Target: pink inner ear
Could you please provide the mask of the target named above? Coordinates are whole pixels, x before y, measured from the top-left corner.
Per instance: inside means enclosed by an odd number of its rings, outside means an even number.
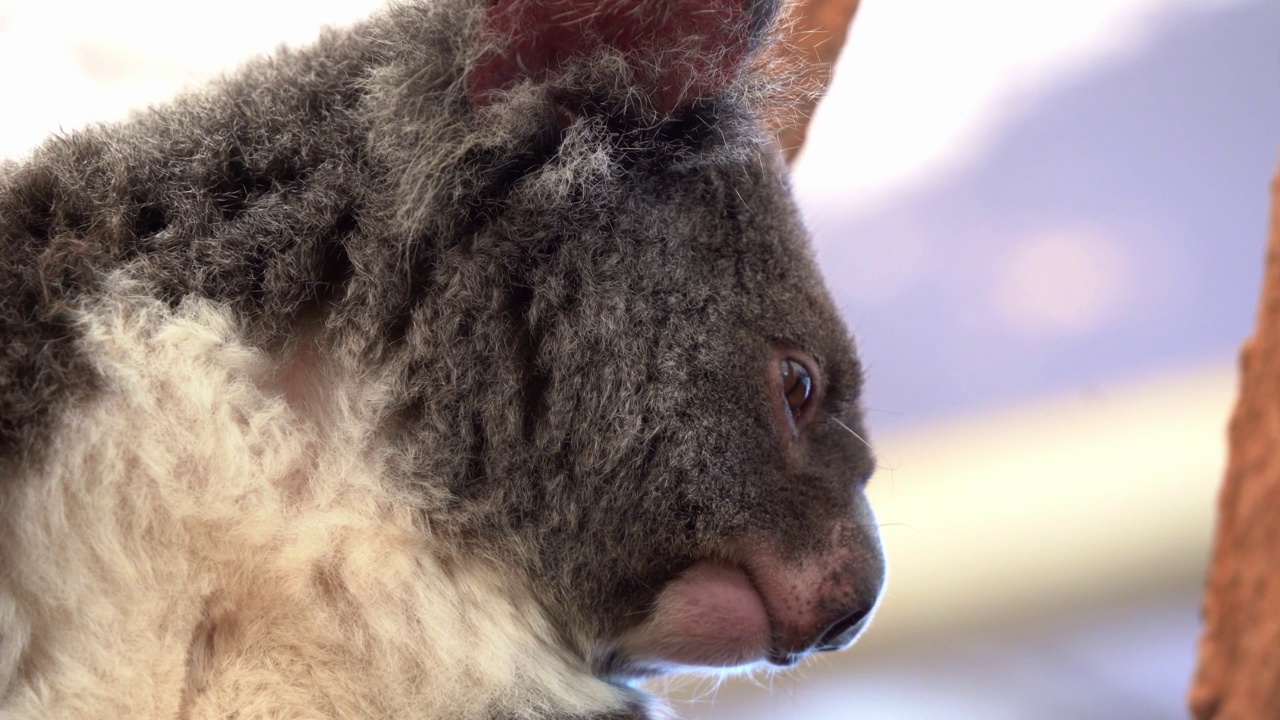
[[[712,95],[728,84],[749,51],[750,39],[747,0],[498,0],[491,2],[479,32],[482,38],[498,37],[503,50],[479,61],[467,80],[471,101],[475,108],[489,104],[492,91],[510,87],[525,79],[545,81],[573,59],[589,56],[604,46],[628,53],[639,78],[651,86],[646,88],[653,108],[666,115],[696,98]]]

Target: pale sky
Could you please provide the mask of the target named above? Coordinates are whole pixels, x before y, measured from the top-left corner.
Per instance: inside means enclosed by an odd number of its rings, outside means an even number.
[[[1025,0],[865,0],[861,5],[829,95],[817,113],[809,137],[809,148],[795,170],[795,187],[808,201],[817,204],[840,203],[844,213],[856,213],[981,153],[991,134],[1010,113],[1035,100],[1037,93],[1068,78],[1115,61],[1119,55],[1140,53],[1154,24],[1173,16],[1246,3],[1251,0],[1076,0],[1072,2],[1029,2]]]

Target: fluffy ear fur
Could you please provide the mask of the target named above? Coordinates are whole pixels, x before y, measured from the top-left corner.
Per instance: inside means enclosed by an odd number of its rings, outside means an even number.
[[[252,62],[228,78],[122,123],[62,135],[0,170],[0,612],[0,715],[7,717],[307,717],[633,719],[665,716],[633,681],[675,669],[793,664],[810,652],[843,648],[864,628],[881,588],[884,562],[862,489],[873,467],[859,406],[862,370],[817,272],[778,162],[762,139],[760,109],[772,83],[752,61],[775,12],[764,0],[587,3],[577,0],[414,0],[346,30],[328,31],[312,46]]]
[[[493,93],[524,81],[544,82],[565,72],[575,64],[598,62],[603,49],[611,50],[624,73],[626,97],[618,100],[648,107],[664,115],[724,90],[741,70],[749,52],[761,42],[776,11],[775,3],[764,0],[713,0],[706,2],[686,0],[658,3],[631,0],[603,3],[586,0],[504,0],[488,5],[478,35],[481,58],[468,75],[472,104],[485,105]],[[565,97],[563,101],[585,100]]]

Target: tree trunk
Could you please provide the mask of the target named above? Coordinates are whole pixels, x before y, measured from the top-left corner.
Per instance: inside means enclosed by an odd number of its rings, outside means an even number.
[[[1230,426],[1230,456],[1218,507],[1218,525],[1203,606],[1205,626],[1199,649],[1199,665],[1190,693],[1190,706],[1197,720],[1252,720],[1280,717],[1280,174],[1272,184],[1271,228],[1265,280],[1255,333],[1242,347],[1240,393]]]

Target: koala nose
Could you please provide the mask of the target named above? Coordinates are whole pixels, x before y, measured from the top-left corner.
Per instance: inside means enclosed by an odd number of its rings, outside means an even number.
[[[874,603],[854,610],[834,622],[823,631],[813,649],[817,651],[835,651],[843,649],[851,644],[866,626]]]

